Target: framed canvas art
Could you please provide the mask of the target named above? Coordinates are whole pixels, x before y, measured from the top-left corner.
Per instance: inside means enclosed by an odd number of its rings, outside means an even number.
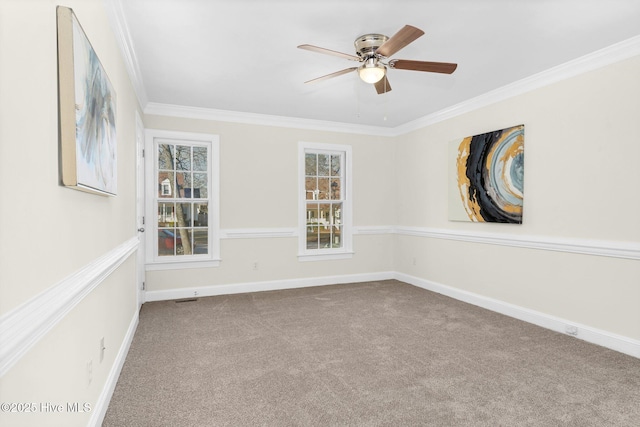
[[[523,211],[524,183],[524,124],[465,138],[449,143],[449,220],[460,221],[506,223],[522,224]]]
[[[59,130],[60,168],[61,181],[63,185],[83,191],[105,195],[116,195],[117,187],[117,163],[116,114],[116,94],[103,67],[71,8],[57,6],[58,54]]]

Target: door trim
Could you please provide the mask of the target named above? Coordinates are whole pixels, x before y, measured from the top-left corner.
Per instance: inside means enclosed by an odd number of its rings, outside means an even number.
[[[146,269],[146,240],[144,234],[144,230],[146,226],[145,222],[145,161],[144,157],[145,141],[145,130],[143,122],[137,110],[136,111],[136,234],[139,240],[139,244],[136,257],[136,295],[138,310],[145,301],[145,292],[144,288]]]

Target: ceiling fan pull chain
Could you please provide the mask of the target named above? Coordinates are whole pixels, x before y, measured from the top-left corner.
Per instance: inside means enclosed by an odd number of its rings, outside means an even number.
[[[385,97],[384,100],[384,114],[383,121],[387,121],[388,107],[388,97]],[[384,89],[385,89],[384,93],[388,92],[387,91],[387,87],[388,81],[389,80],[385,79],[384,84]]]

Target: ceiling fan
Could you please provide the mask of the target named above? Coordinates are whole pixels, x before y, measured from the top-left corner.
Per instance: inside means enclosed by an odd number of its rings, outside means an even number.
[[[436,62],[396,59],[389,60],[387,59],[423,35],[423,31],[410,25],[406,25],[390,38],[381,34],[366,34],[359,37],[354,41],[356,55],[347,54],[307,44],[299,45],[298,48],[320,53],[336,56],[363,63],[359,66],[345,69],[304,82],[307,83],[314,83],[345,74],[357,70],[360,77],[363,81],[374,85],[378,94],[382,94],[392,90],[386,75],[387,68],[451,74],[456,70],[458,64],[452,63]]]

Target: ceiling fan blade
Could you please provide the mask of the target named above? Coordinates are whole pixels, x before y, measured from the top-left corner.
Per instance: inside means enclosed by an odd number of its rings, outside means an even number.
[[[361,62],[361,58],[357,56],[340,52],[307,44],[297,46],[298,48],[311,51],[339,57],[345,58],[349,60]]]
[[[388,58],[424,34],[424,31],[410,25],[406,25],[376,50],[376,53]]]
[[[374,83],[376,90],[378,94],[383,94],[392,90],[390,86],[389,82],[386,76],[386,74],[381,80],[375,83]]]
[[[357,69],[359,67],[353,67],[342,70],[329,74],[304,82],[307,83],[315,83],[335,77],[348,73]]]
[[[391,60],[388,65],[392,68],[397,69],[431,72],[450,74],[456,70],[458,64],[452,63],[406,60],[398,59],[396,60]]]

